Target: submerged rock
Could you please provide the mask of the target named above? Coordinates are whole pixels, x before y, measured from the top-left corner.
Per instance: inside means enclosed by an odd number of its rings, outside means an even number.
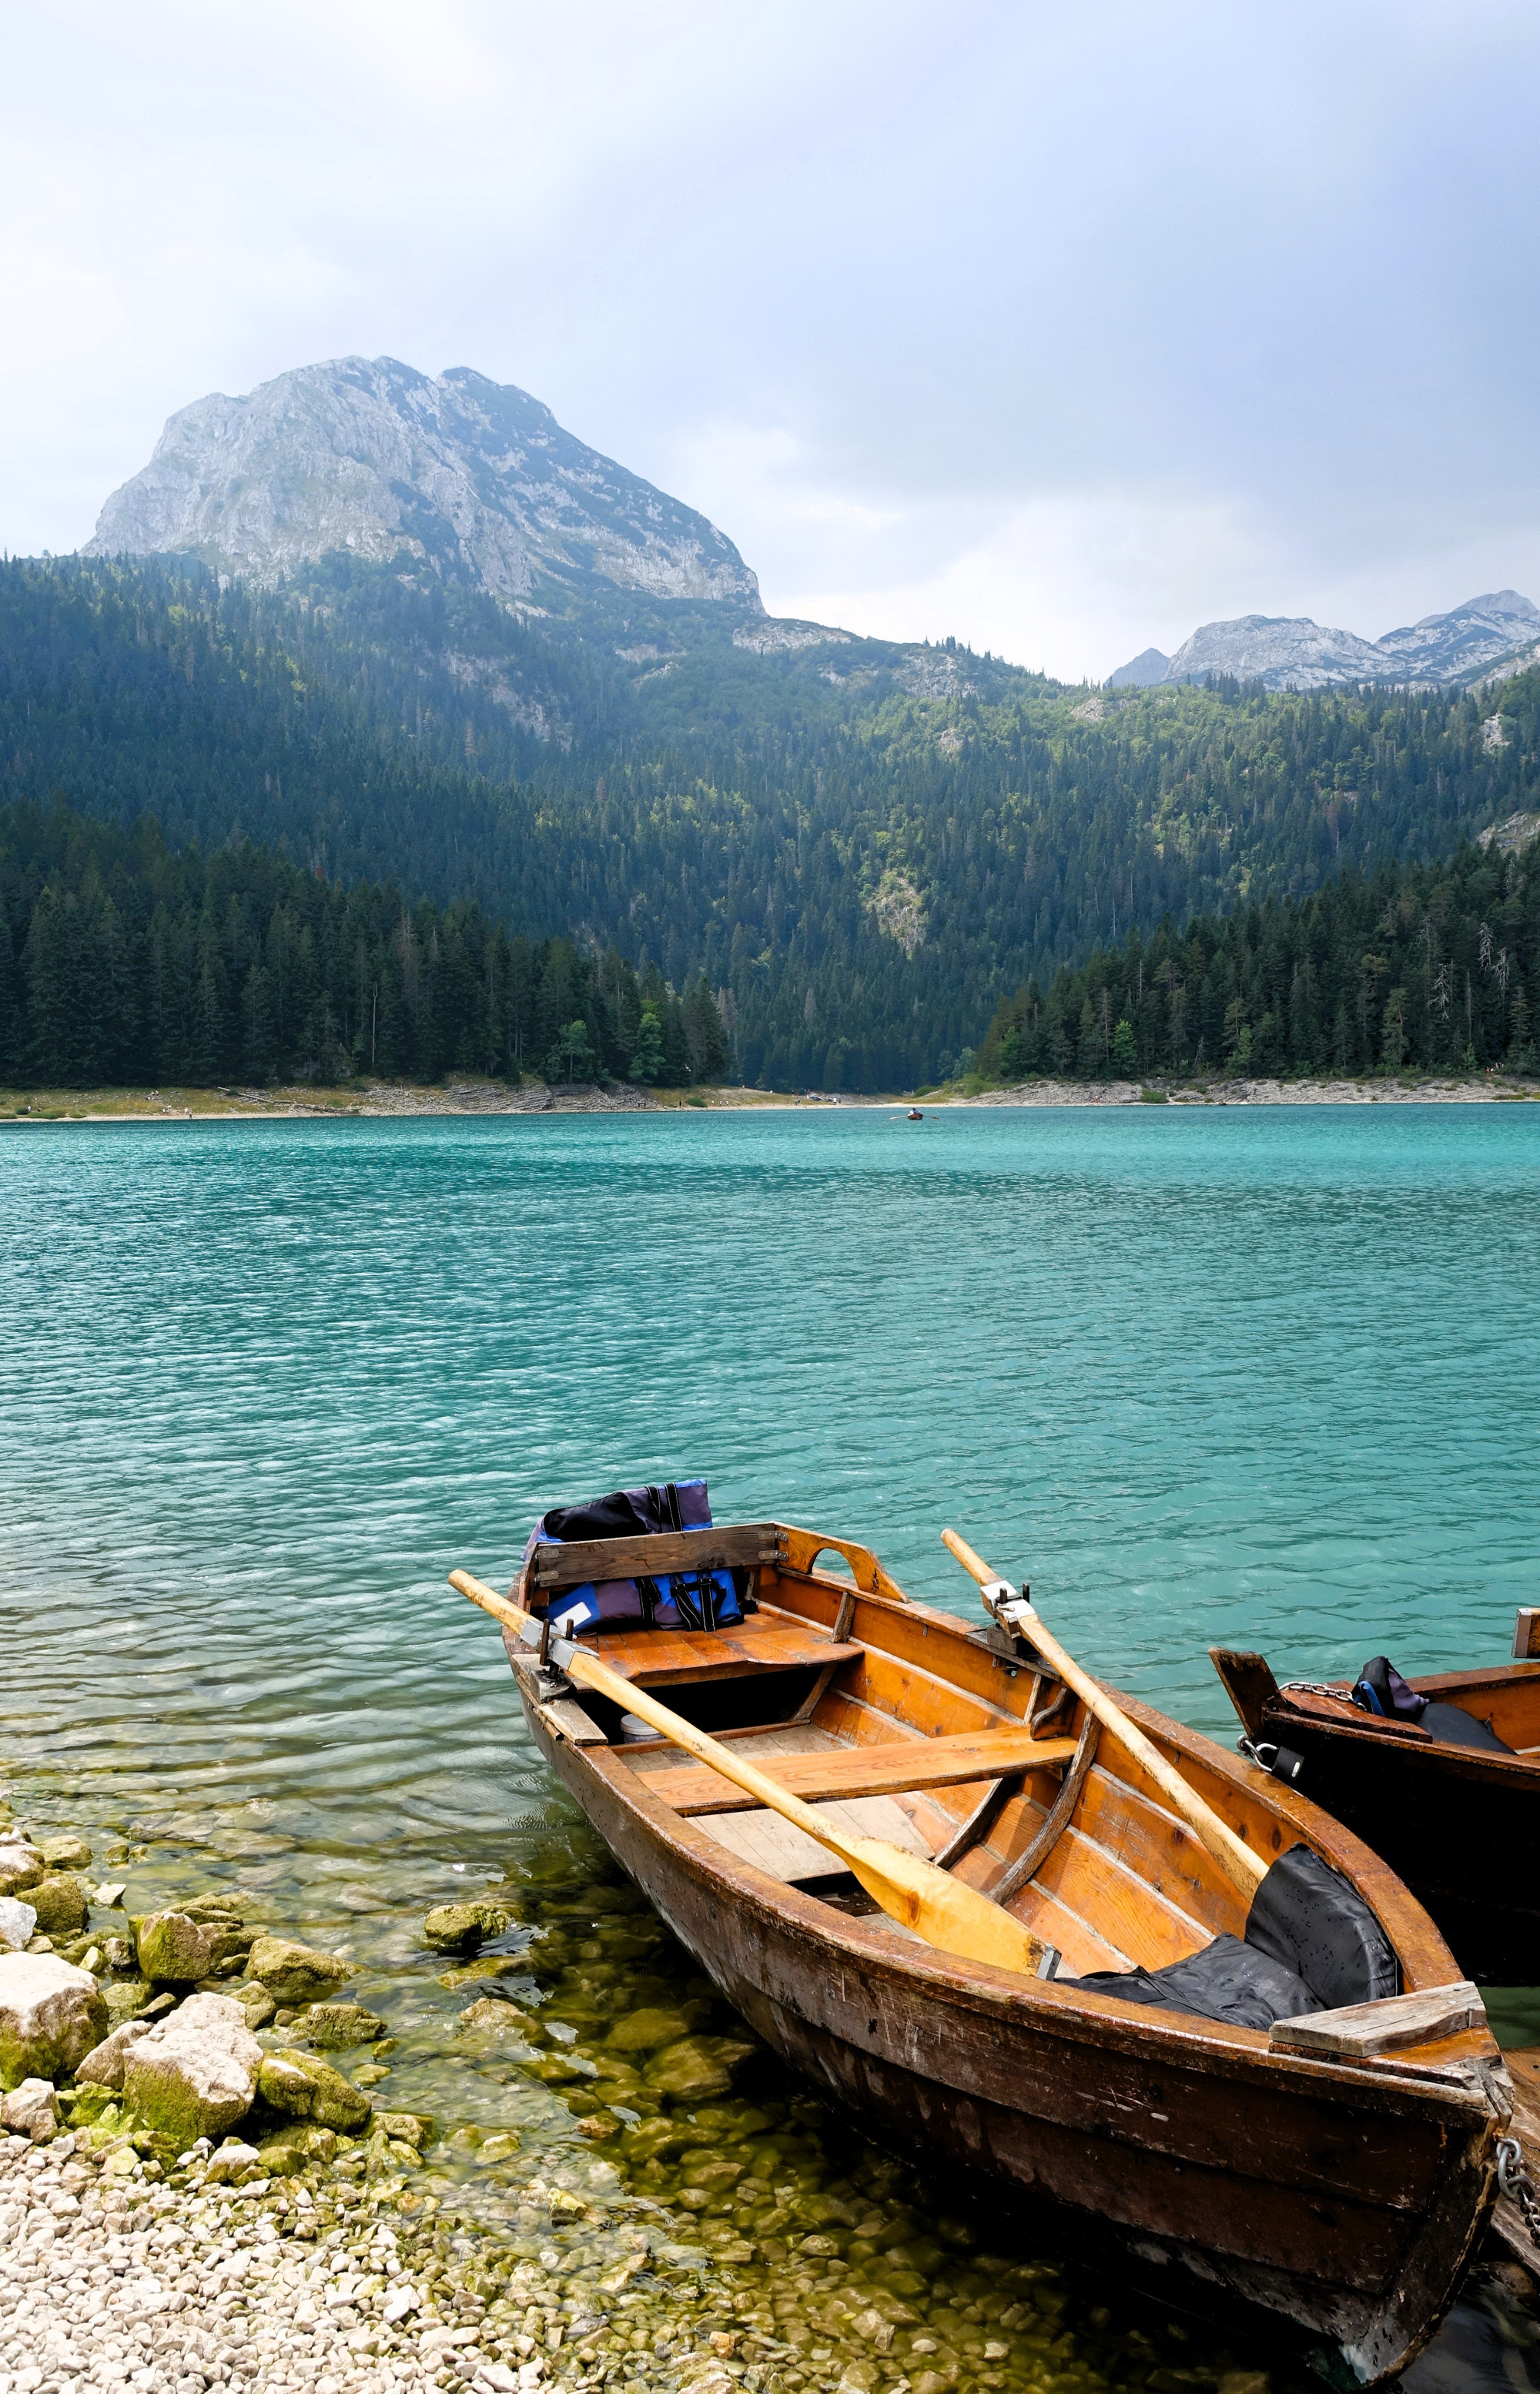
[[[652,2051],[688,2038],[691,2022],[680,2013],[655,2006],[638,2008],[618,2020],[611,2030],[606,2040],[606,2049],[622,2053]]]
[[[511,1924],[512,1914],[503,1906],[484,1898],[441,1905],[428,1912],[424,1922],[424,1938],[436,1950],[448,1953],[473,1953],[485,1938],[502,1935]]]
[[[79,1880],[69,1874],[46,1874],[27,1889],[27,1901],[35,1910],[38,1930],[55,1939],[73,1937],[85,1928],[89,1911],[87,1896]]]
[[[76,2084],[100,2085],[117,2092],[123,2091],[127,2059],[138,2042],[151,2031],[151,2023],[133,2018],[116,2028],[75,2066]]]
[[[511,2003],[486,1995],[469,2006],[460,2016],[455,2028],[460,2035],[483,2041],[517,2037],[527,2045],[538,2046],[548,2043],[548,2032],[538,2020]]]
[[[408,2145],[415,2151],[420,2152],[430,2139],[433,2124],[431,2118],[402,2112],[386,2112],[375,2115],[375,2124],[376,2131],[391,2140]]]
[[[373,2115],[372,2100],[338,2072],[311,2054],[290,2048],[262,2058],[258,2080],[262,2098],[274,2110],[336,2130],[352,2131],[362,2127]]]
[[[92,1849],[85,1840],[71,1832],[43,1839],[41,1850],[46,1866],[52,1871],[77,1871],[88,1867],[92,1859]]]
[[[59,2129],[59,2107],[55,2087],[48,2079],[29,2077],[0,2099],[0,2126],[11,2134],[27,2136],[35,2144],[51,2139]]]
[[[24,2077],[44,2076],[53,2079],[66,2074],[101,2040],[108,2024],[107,2008],[91,1975],[52,1954],[13,1953],[0,1954],[0,2087],[15,2088]]]
[[[315,2004],[303,2021],[305,2035],[322,2050],[347,2050],[375,2040],[387,2034],[388,2021],[355,2003]]]
[[[262,1935],[254,1940],[247,1963],[248,1976],[260,1981],[280,2003],[311,2002],[333,1994],[358,1972],[355,1966],[339,1957],[295,1940]]]
[[[245,2116],[255,2098],[263,2051],[247,2027],[241,2006],[223,1994],[195,1993],[134,2045],[125,2069],[125,2092],[136,2117],[189,2147],[198,2137],[217,2137]]]
[[[719,2050],[720,2040],[706,2038],[684,2038],[663,2048],[653,2056],[643,2073],[643,2083],[651,2091],[678,2099],[703,2099],[731,2091],[731,2072]],[[739,2047],[740,2052],[751,2051],[749,2047]]]

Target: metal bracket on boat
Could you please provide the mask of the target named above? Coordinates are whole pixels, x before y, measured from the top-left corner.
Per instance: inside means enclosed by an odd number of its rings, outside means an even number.
[[[981,1600],[992,1620],[992,1627],[981,1634],[980,1641],[986,1649],[1018,1663],[1028,1664],[1044,1677],[1056,1680],[1060,1677],[1055,1668],[1037,1654],[1029,1631],[1020,1622],[1020,1608],[1030,1601],[1030,1590],[1024,1583],[1020,1591],[1002,1579],[982,1584],[980,1590]]]
[[[574,1642],[553,1634],[548,1615],[539,1620],[531,1619],[520,1633],[521,1643],[538,1649],[539,1667],[543,1674],[563,1672],[578,1651]]]

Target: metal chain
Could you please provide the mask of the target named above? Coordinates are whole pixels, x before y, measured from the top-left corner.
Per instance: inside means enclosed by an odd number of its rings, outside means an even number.
[[[1540,2197],[1526,2169],[1521,2146],[1515,2138],[1500,2139],[1495,2150],[1499,2191],[1516,2201],[1533,2243],[1540,2247]]]
[[[1292,1681],[1283,1684],[1280,1690],[1282,1694],[1305,1693],[1326,1698],[1352,1704],[1353,1699],[1349,1690],[1339,1685],[1333,1686],[1323,1683]]]

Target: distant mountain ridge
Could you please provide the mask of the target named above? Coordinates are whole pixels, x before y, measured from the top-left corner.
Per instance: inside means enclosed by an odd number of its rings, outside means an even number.
[[[1276,690],[1315,690],[1365,681],[1421,687],[1456,687],[1503,666],[1522,670],[1540,638],[1540,607],[1513,589],[1480,595],[1443,613],[1432,614],[1371,641],[1344,629],[1322,627],[1310,620],[1253,615],[1201,625],[1172,657],[1151,647],[1110,676],[1109,686],[1140,688],[1227,676]]]
[[[148,466],[107,499],[86,555],[186,553],[264,587],[336,550],[373,563],[409,559],[504,599],[564,612],[574,595],[597,584],[660,598],[727,603],[746,616],[763,617],[757,578],[734,546],[707,519],[576,440],[530,394],[461,367],[433,378],[389,358],[349,357],[295,369],[238,398],[212,394],[172,415]]]

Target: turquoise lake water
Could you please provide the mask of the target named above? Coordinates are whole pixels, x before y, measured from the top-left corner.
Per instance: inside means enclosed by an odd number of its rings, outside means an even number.
[[[1236,1728],[1204,1652],[1210,1642],[1262,1646],[1281,1677],[1337,1674],[1384,1649],[1406,1672],[1507,1655],[1515,1605],[1540,1601],[1533,1442],[1540,1403],[1540,1108],[995,1110],[933,1115],[919,1126],[880,1111],[31,1126],[0,1132],[5,1436],[0,1445],[0,1764],[20,1807],[138,1839],[145,1901],[216,1861],[307,1901],[311,1930],[360,1935],[359,1875],[377,1864],[403,1907],[436,1899],[554,1838],[583,1871],[584,1840],[525,1737],[495,1631],[443,1585],[456,1563],[506,1585],[540,1509],[615,1485],[704,1473],[718,1519],[777,1516],[869,1542],[909,1591],[973,1613],[977,1597],[938,1543],[948,1522],[1016,1579],[1088,1668],[1229,1742]],[[421,1973],[414,1913],[363,1939],[379,1991]],[[558,2121],[558,2097],[537,2089],[528,2120]],[[422,1980],[418,2014],[449,2001]]]

